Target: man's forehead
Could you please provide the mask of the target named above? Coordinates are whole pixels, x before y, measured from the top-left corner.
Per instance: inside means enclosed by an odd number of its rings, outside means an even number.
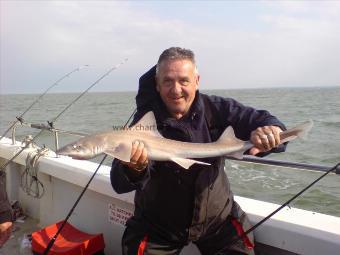
[[[160,72],[165,71],[179,71],[189,69],[194,69],[194,63],[189,59],[172,59],[168,60],[164,60],[160,63],[159,68],[159,70]]]

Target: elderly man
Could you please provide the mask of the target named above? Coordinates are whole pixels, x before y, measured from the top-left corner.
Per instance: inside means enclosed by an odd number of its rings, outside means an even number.
[[[123,255],[142,254],[179,254],[183,247],[190,242],[194,243],[203,255],[224,254],[254,254],[253,234],[240,238],[235,244],[232,240],[250,227],[247,217],[234,200],[226,174],[224,170],[225,161],[222,157],[210,158],[205,159],[211,166],[194,165],[188,170],[183,169],[173,162],[160,162],[148,160],[148,153],[142,142],[134,141],[130,162],[113,161],[111,173],[111,182],[115,192],[122,193],[136,190],[135,197],[135,209],[134,216],[128,220],[126,229],[123,236],[122,247]],[[199,92],[199,76],[196,66],[193,52],[182,48],[174,47],[166,50],[160,55],[156,68],[152,69],[141,77],[139,91],[136,98],[137,108],[133,123],[137,122],[144,114],[150,110],[154,112],[160,133],[166,138],[195,143],[207,143],[217,140],[227,126],[232,126],[237,137],[243,140],[250,140],[255,145],[247,153],[262,156],[269,153],[284,151],[285,145],[278,146],[280,142],[279,134],[285,127],[280,121],[266,111],[259,111],[241,104],[234,100],[215,96],[208,96]]]
[[[0,171],[0,249],[4,243],[8,240],[11,234],[12,224],[12,218],[11,207],[8,200],[6,190],[6,178],[5,173],[4,171]]]

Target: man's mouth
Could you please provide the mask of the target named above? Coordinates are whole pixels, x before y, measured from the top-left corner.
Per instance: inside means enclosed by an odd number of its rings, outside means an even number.
[[[183,96],[179,97],[174,97],[170,99],[173,101],[178,101],[184,98]]]

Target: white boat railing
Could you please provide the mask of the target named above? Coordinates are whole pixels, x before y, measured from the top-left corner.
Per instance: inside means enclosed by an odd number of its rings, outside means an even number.
[[[228,155],[226,158],[237,161],[249,162],[252,163],[268,165],[275,166],[292,168],[296,169],[305,170],[319,171],[326,172],[334,166],[329,166],[314,164],[301,163],[285,161],[261,158],[253,156],[248,156],[244,155],[242,159],[237,159],[232,157],[228,157]],[[335,174],[339,174],[340,176],[340,167],[337,167],[333,173]]]

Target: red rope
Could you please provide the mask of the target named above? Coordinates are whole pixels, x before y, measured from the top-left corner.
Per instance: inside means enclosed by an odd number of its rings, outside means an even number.
[[[244,230],[242,226],[238,220],[234,218],[232,221],[231,221],[237,232],[238,236],[242,236],[242,240],[244,244],[245,244],[248,249],[253,249],[254,247],[254,245],[250,240],[247,235],[244,235]]]
[[[138,254],[136,255],[144,255],[144,252],[146,248],[148,238],[147,234],[141,242],[138,249]]]

